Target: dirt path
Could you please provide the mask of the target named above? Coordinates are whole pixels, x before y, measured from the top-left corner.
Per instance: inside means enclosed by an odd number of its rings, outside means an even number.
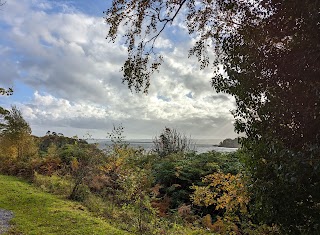
[[[13,212],[7,210],[1,209],[0,210],[0,234],[3,234],[8,231],[8,230],[10,226],[9,222],[13,217]]]

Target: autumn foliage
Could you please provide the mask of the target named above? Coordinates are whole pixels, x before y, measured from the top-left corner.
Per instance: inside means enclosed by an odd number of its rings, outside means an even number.
[[[3,122],[3,130],[1,134],[1,160],[0,173],[23,176],[31,180],[42,189],[48,192],[57,194],[82,203],[95,213],[119,223],[123,229],[139,234],[188,234],[187,230],[202,234],[206,233],[205,229],[222,234],[241,234],[248,228],[254,231],[253,226],[246,225],[252,223],[248,211],[248,206],[250,198],[246,189],[246,182],[241,172],[242,166],[239,160],[242,152],[236,152],[227,154],[214,152],[198,154],[179,144],[181,148],[177,151],[169,145],[160,152],[155,151],[148,153],[139,148],[133,148],[123,141],[123,128],[114,128],[109,136],[114,137],[112,146],[106,150],[101,150],[94,144],[90,144],[76,137],[72,138],[50,133],[43,137],[34,137],[28,124],[23,118],[20,111],[14,107],[11,111],[4,112],[7,122]],[[172,141],[177,140],[173,136],[181,136],[177,133],[171,136],[167,128],[162,136],[162,141],[167,137]],[[14,128],[10,127],[10,122],[15,123]]]

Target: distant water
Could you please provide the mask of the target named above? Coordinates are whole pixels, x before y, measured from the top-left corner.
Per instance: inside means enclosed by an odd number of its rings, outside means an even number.
[[[213,150],[219,152],[233,152],[237,150],[237,148],[229,148],[214,146],[218,143],[217,140],[196,140],[194,141],[195,151],[198,153],[203,153],[208,152]],[[133,140],[128,140],[124,141],[127,142],[130,146],[138,148],[138,147],[142,147],[144,150],[149,151],[153,148],[153,144],[152,140],[148,139],[137,139]],[[104,149],[111,145],[113,143],[109,140],[103,140],[99,139],[101,140],[91,140],[87,142],[94,143],[98,143],[98,147],[102,149]]]

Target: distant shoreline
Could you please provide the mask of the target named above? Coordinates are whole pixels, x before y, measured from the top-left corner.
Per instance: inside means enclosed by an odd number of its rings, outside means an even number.
[[[197,140],[199,141],[194,141],[195,151],[198,153],[203,153],[212,151],[223,152],[233,152],[237,150],[239,148],[232,147],[232,148],[221,146],[217,144],[212,144],[211,140],[200,140],[202,141]],[[153,145],[153,140],[149,139],[140,139],[135,140],[125,140],[123,141],[127,143],[132,147],[142,147],[144,150],[149,151],[152,149]],[[101,149],[105,149],[112,145],[112,141],[107,139],[101,139],[99,140],[91,140],[87,142],[92,143],[97,143],[99,148]]]

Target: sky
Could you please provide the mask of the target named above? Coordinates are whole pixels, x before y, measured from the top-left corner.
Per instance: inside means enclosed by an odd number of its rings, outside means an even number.
[[[12,96],[0,96],[0,106],[8,108],[12,105],[17,105],[30,125],[34,135],[43,136],[49,130],[69,136],[85,137],[89,134],[92,138],[106,138],[112,127],[122,124],[125,136],[130,139],[149,139],[159,135],[165,127],[175,128],[180,132],[197,139],[220,139],[237,137],[233,125],[234,119],[230,111],[236,108],[234,98],[226,94],[216,93],[211,86],[212,68],[201,70],[196,58],[188,58],[188,50],[194,41],[185,33],[185,28],[179,18],[159,39],[156,44],[157,49],[163,55],[165,61],[158,72],[152,76],[148,95],[131,92],[122,81],[121,67],[126,59],[127,51],[120,38],[113,43],[106,40],[108,26],[104,22],[103,13],[111,4],[111,0],[7,0],[0,10],[0,87],[13,87],[14,91]]]

